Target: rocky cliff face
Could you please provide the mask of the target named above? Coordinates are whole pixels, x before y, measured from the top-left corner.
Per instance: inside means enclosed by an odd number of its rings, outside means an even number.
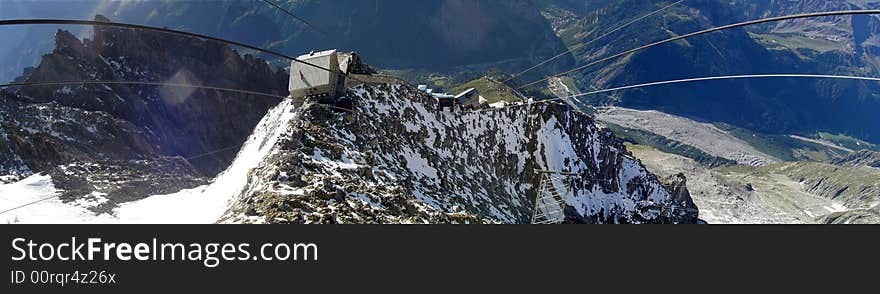
[[[186,88],[119,84],[76,85],[23,87],[0,93],[0,181],[10,182],[35,173],[51,173],[57,189],[64,191],[62,197],[66,202],[100,194],[101,201],[94,211],[107,211],[117,204],[157,194],[170,193],[201,185],[227,167],[256,124],[279,99],[244,94]],[[20,79],[32,82],[91,80],[167,82],[225,87],[286,95],[287,74],[282,70],[272,70],[265,60],[244,55],[223,44],[162,34],[132,30],[96,27],[94,38],[81,40],[65,30],[55,34],[56,48],[51,53],[44,55],[40,64]],[[110,21],[99,15],[96,20]]]
[[[554,185],[565,194],[565,220],[572,223],[692,223],[696,221],[696,210],[681,179],[667,187],[641,165],[609,131],[597,128],[590,117],[559,104],[545,104],[500,110],[441,112],[435,101],[415,90],[399,84],[355,86],[347,95],[358,103],[354,112],[339,112],[315,105],[303,107],[272,151],[250,175],[249,183],[223,220],[229,222],[313,223],[529,223],[540,179],[535,169],[547,169],[578,174]]]
[[[880,168],[880,152],[865,150],[860,151],[851,153],[845,157],[840,159],[835,160],[833,163],[837,165],[852,166],[862,166],[869,167]]]
[[[103,80],[164,82],[197,84],[273,93],[286,96],[286,72],[271,70],[265,61],[248,55],[242,57],[233,49],[223,44],[157,33],[132,30],[96,27],[94,39],[81,41],[67,31],[59,31],[56,35],[56,49],[51,53],[44,56],[40,64],[25,78],[29,81]],[[102,112],[129,122],[154,138],[151,143],[159,154],[188,157],[236,144],[241,144],[269,107],[277,103],[277,99],[242,94],[184,88],[129,85],[72,85],[63,87],[27,87],[20,90],[20,100],[29,103],[53,103],[87,111]],[[206,175],[214,175],[226,167],[234,155],[234,151],[201,158],[193,164]],[[99,15],[96,20],[109,21]]]
[[[846,224],[853,223],[870,224],[880,222],[880,169],[856,165],[848,167],[815,163],[795,163],[779,167],[782,173],[799,182],[804,191],[842,203],[847,208],[835,213],[824,216],[821,221],[827,223]]]

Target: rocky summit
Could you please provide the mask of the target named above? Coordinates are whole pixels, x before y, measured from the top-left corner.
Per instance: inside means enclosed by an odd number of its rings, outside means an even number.
[[[297,117],[289,121],[278,142],[249,175],[249,181],[222,220],[229,222],[307,223],[529,223],[542,177],[535,170],[551,170],[574,174],[554,184],[565,198],[565,223],[693,223],[697,221],[697,211],[687,191],[684,176],[674,177],[665,185],[642,166],[610,131],[598,128],[591,117],[562,104],[543,103],[500,109],[442,111],[435,99],[403,83],[362,84],[349,89],[346,95],[357,103],[351,113],[308,103],[297,110]]]

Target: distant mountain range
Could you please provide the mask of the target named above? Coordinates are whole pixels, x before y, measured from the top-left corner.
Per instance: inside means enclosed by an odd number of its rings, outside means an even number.
[[[356,50],[374,65],[386,69],[414,69],[445,74],[498,68],[512,74],[566,50],[577,50],[520,78],[520,83],[561,71],[596,58],[676,35],[749,19],[805,12],[875,8],[880,7],[880,2],[861,0],[815,0],[793,1],[761,0],[690,0],[610,36],[578,48],[613,28],[674,1],[605,0],[601,1],[546,0],[478,1],[452,0],[405,1],[401,0],[353,0],[331,1],[305,0],[274,1],[313,24],[321,33],[260,1],[142,1],[136,2],[100,1],[64,12],[56,2],[32,4],[30,0],[4,3],[3,18],[40,16],[35,6],[52,6],[47,17],[91,18],[98,11],[120,21],[167,27],[223,37],[294,54],[329,48]],[[573,91],[671,79],[714,75],[765,73],[811,73],[880,76],[880,59],[876,58],[880,44],[880,23],[875,15],[797,20],[720,32],[658,47],[604,66],[575,73],[569,79]],[[813,135],[822,132],[847,135],[880,144],[880,96],[875,94],[880,88],[875,83],[823,80],[775,79],[700,83],[629,91],[586,99],[593,104],[613,103],[632,108],[653,109],[713,122],[723,122],[765,133]],[[34,29],[20,42],[10,41],[10,46],[21,45],[7,52],[2,67],[8,79],[21,74],[22,67],[39,59],[39,46],[51,46],[50,37]]]
[[[319,1],[312,0],[274,1],[307,20],[312,26],[307,25],[260,1],[174,1],[159,0],[134,2],[114,1],[95,1],[91,10],[76,9],[68,13],[51,13],[50,17],[91,18],[93,13],[101,13],[119,21],[179,29],[222,37],[286,52],[294,55],[316,50],[332,48],[355,50],[372,60],[374,65],[385,68],[421,67],[433,69],[445,69],[457,66],[501,62],[527,64],[530,57],[550,54],[565,48],[535,5],[527,0],[490,1],[456,0],[437,1],[377,0],[353,0]],[[8,17],[40,17],[38,13],[10,12]],[[13,2],[7,5],[34,6],[27,2]],[[22,50],[15,50],[7,55],[20,54]],[[47,40],[47,36],[33,36],[41,40]],[[21,10],[36,11],[35,7]],[[64,5],[54,2],[50,5]]]
[[[878,18],[873,16],[806,19],[731,30],[698,37],[654,48],[603,66],[598,66],[572,75],[573,85],[583,90],[673,79],[721,75],[776,73],[807,73],[878,76],[877,58]],[[873,142],[880,142],[880,96],[875,94],[879,88],[875,83],[825,80],[773,79],[712,82],[641,89],[605,96],[589,97],[593,104],[613,103],[639,109],[655,109],[708,121],[729,123],[761,132],[815,134],[821,131],[846,134]],[[622,32],[578,50],[572,55],[582,63],[651,42],[715,26],[760,18],[808,12],[843,10],[875,7],[873,3],[864,1],[726,1],[691,0],[632,26]],[[557,15],[573,14],[585,21],[555,22],[555,29],[570,48],[589,42],[605,31],[628,21],[638,15],[635,11],[649,12],[672,2],[612,1],[601,9],[581,12],[558,5],[546,10]]]
[[[531,223],[538,194],[542,194],[541,209],[551,223],[697,223],[699,212],[688,192],[684,175],[661,178],[647,171],[610,130],[601,127],[589,116],[562,103],[479,111],[460,107],[445,112],[435,98],[400,80],[372,77],[375,82],[349,83],[343,95],[354,102],[353,110],[343,111],[315,103],[183,87],[110,84],[22,87],[0,92],[0,207],[17,207],[1,217],[0,222],[19,223],[159,222],[310,223]],[[96,80],[169,82],[228,87],[286,95],[286,72],[272,70],[265,60],[239,53],[224,44],[152,32],[97,27],[93,36],[82,40],[64,29],[55,32],[55,48],[20,80],[34,81]],[[565,174],[565,179],[545,177],[547,169]],[[111,21],[100,14],[95,20]]]

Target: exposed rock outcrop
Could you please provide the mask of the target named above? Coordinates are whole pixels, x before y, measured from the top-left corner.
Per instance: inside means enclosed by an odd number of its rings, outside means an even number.
[[[880,168],[880,152],[864,150],[863,151],[853,152],[846,156],[846,157],[834,160],[833,163],[837,165],[852,166],[864,166],[869,167]]]

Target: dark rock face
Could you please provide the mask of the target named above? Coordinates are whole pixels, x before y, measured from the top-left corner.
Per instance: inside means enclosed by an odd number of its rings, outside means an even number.
[[[677,174],[663,179],[664,185],[672,195],[672,203],[674,204],[664,208],[672,210],[681,210],[685,212],[690,212],[687,210],[696,210],[697,207],[693,200],[687,187],[687,179],[683,173]],[[695,213],[686,213],[682,216],[693,217],[685,222],[690,223],[696,223],[697,221],[696,217],[699,216]]]
[[[64,191],[61,199],[71,202],[93,197],[97,204],[89,207],[96,212],[109,212],[115,205],[153,195],[170,193],[201,185],[228,166],[238,149],[269,108],[281,99],[235,93],[168,86],[75,84],[64,86],[23,87],[0,93],[0,179],[7,182],[35,173],[50,173],[56,187]],[[81,40],[65,30],[56,32],[56,50],[44,56],[38,67],[27,70],[19,80],[33,82],[90,80],[141,81],[204,85],[286,95],[287,74],[282,70],[272,70],[265,60],[240,54],[224,44],[157,33],[120,29],[96,27],[94,38]],[[99,15],[98,21],[110,21]]]
[[[45,171],[58,165],[76,161],[86,161],[94,159],[113,160],[136,160],[154,157],[158,155],[154,145],[157,139],[127,121],[115,118],[104,112],[94,112],[60,105],[54,102],[36,104],[19,102],[7,94],[0,105],[0,119],[3,123],[2,132],[5,139],[0,142],[0,146],[5,146],[4,151],[0,156],[0,161],[12,162],[14,158],[29,169],[35,171]]]
[[[280,70],[272,71],[265,61],[248,55],[242,57],[234,50],[223,44],[157,33],[122,29],[96,27],[94,39],[81,41],[67,31],[59,31],[56,35],[56,49],[43,57],[42,63],[27,76],[28,81],[100,80],[145,81],[207,85],[286,95],[287,74]],[[61,87],[28,87],[21,89],[21,100],[31,103],[55,102],[59,105],[88,111],[103,112],[131,123],[155,138],[154,147],[159,154],[188,157],[242,143],[254,126],[278,99],[242,94],[177,87],[164,87],[129,85],[72,85]],[[215,175],[228,165],[235,151],[200,158],[193,163],[201,173]],[[98,20],[109,21],[98,15]]]
[[[853,166],[864,166],[871,167],[880,168],[880,152],[870,151],[864,150],[862,151],[854,152],[843,158],[837,159],[832,163],[836,165]]]
[[[64,201],[80,201],[92,199],[93,204],[85,206],[97,214],[110,213],[119,204],[142,199],[154,195],[170,194],[185,189],[207,184],[208,180],[194,169],[185,159],[178,157],[169,157],[147,160],[119,161],[102,160],[87,162],[78,162],[55,167],[47,172],[51,177],[56,188],[65,191],[60,199]]]

